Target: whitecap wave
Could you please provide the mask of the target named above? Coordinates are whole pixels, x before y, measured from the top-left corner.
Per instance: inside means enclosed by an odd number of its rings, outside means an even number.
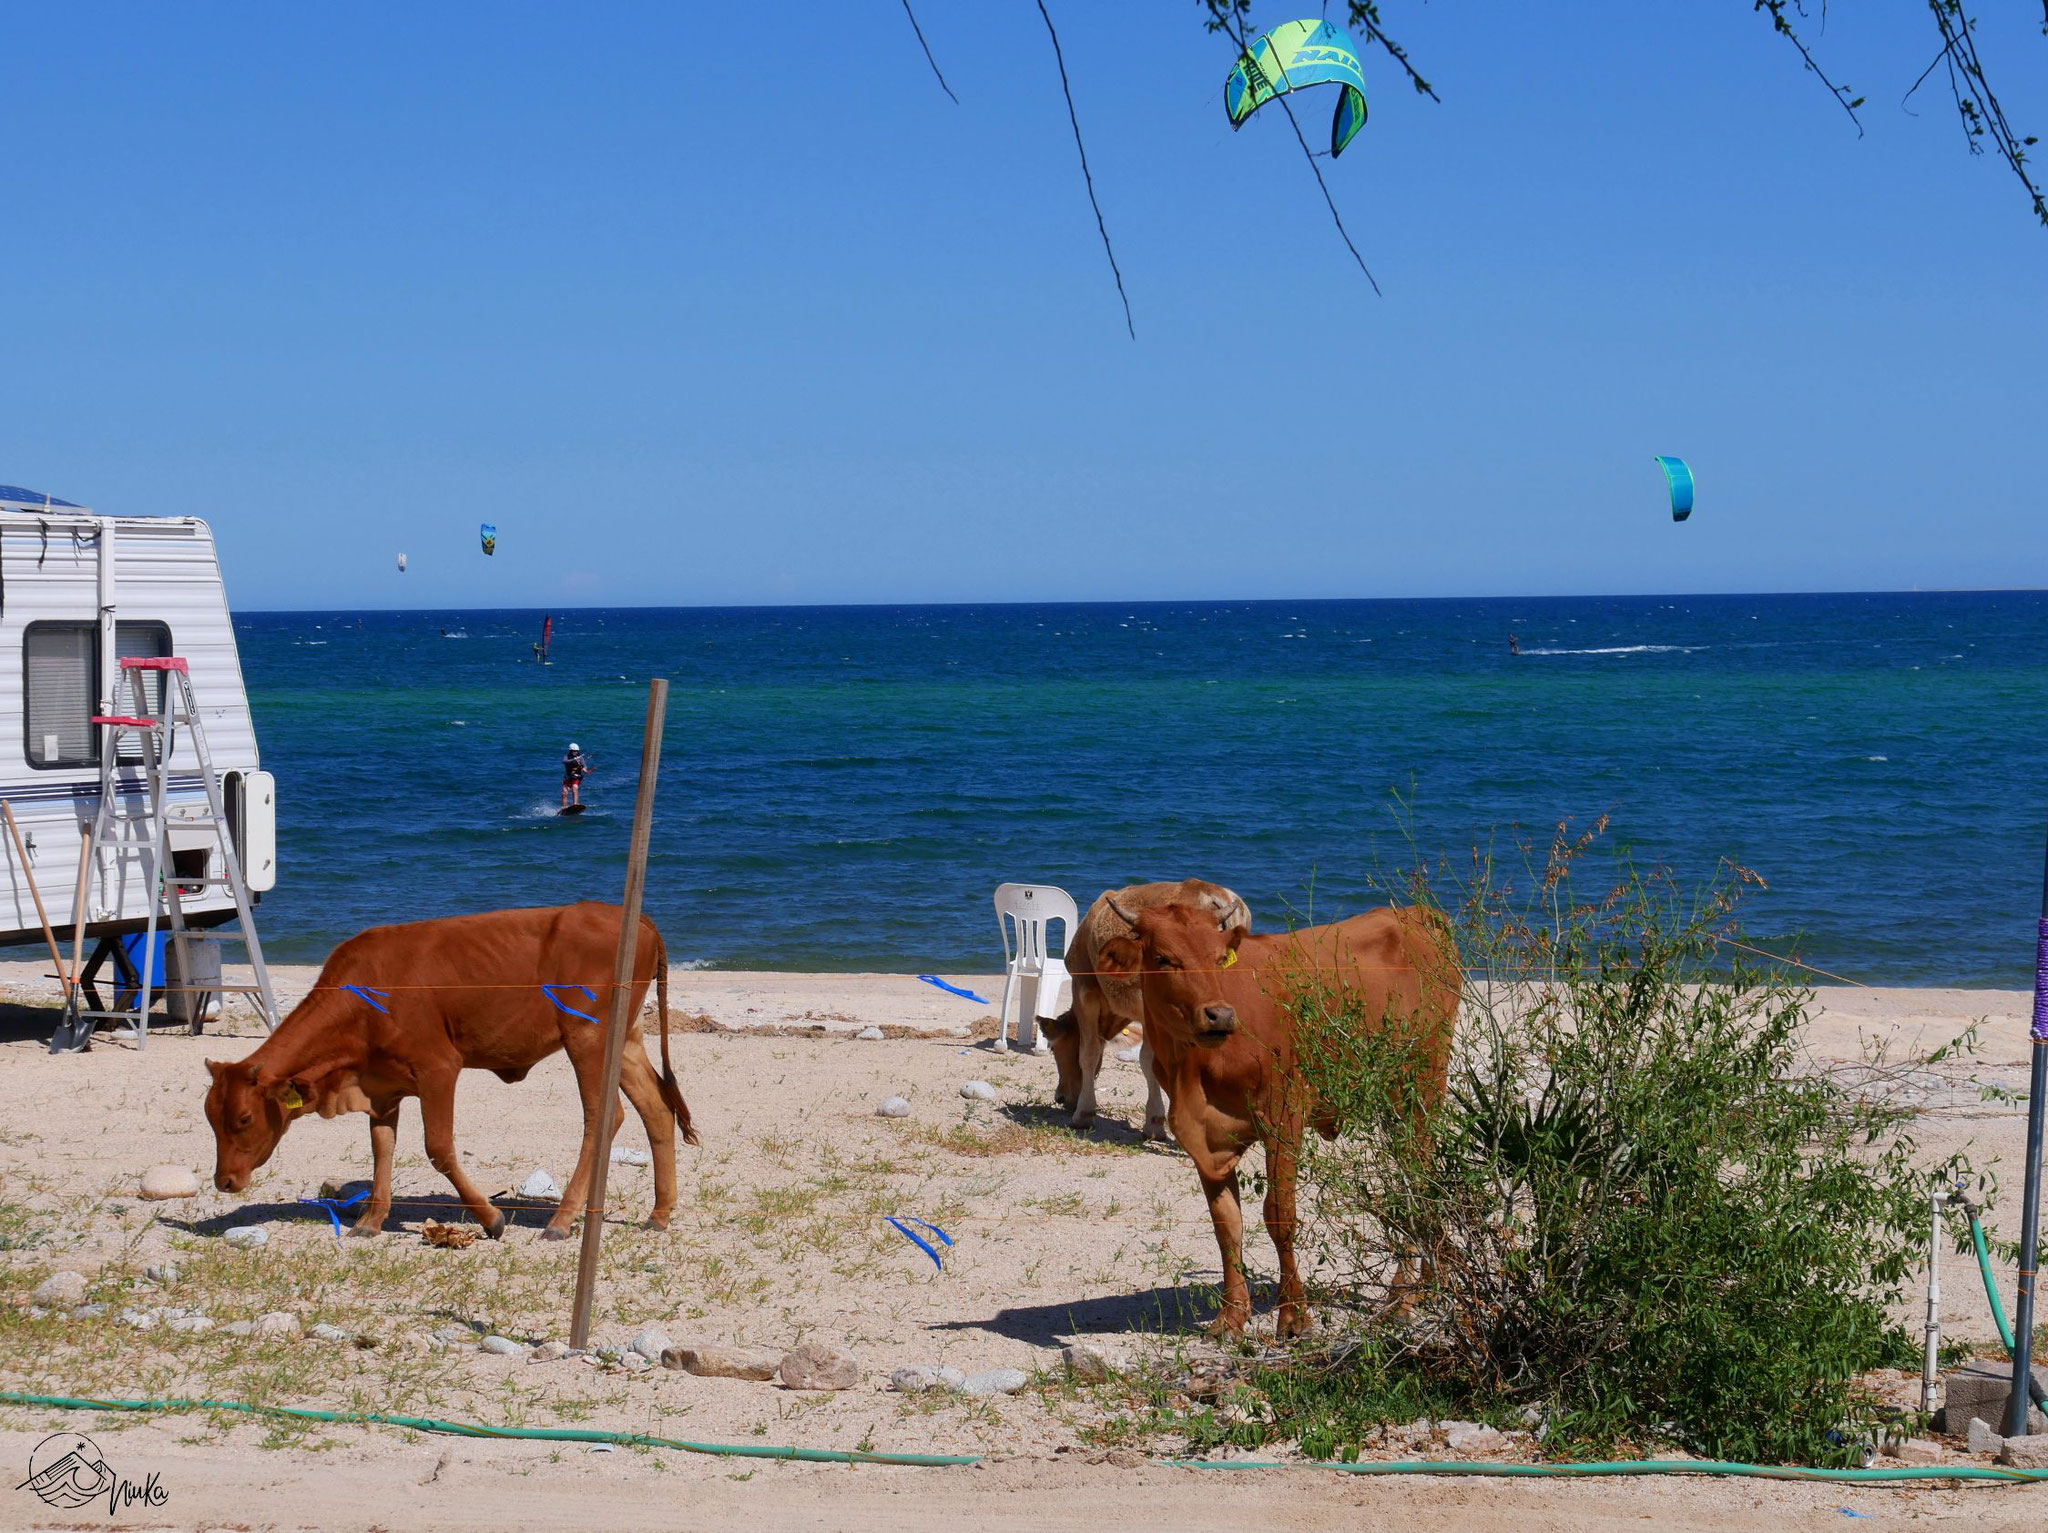
[[[1701,647],[1663,644],[1639,644],[1635,645],[1577,648],[1527,648],[1520,650],[1519,654],[1526,657],[1543,656],[1606,655],[1648,653],[1693,653]]]

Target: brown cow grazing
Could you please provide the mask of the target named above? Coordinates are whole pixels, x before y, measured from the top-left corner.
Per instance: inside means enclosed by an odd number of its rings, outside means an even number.
[[[373,1190],[352,1234],[379,1233],[390,1210],[392,1162],[400,1107],[405,1097],[419,1098],[427,1154],[489,1236],[500,1237],[508,1221],[462,1171],[453,1140],[457,1077],[464,1068],[485,1069],[512,1083],[559,1049],[568,1050],[585,1108],[583,1141],[573,1176],[544,1235],[565,1239],[583,1208],[596,1155],[603,1055],[621,910],[612,904],[585,904],[505,911],[374,928],[334,949],[313,991],[257,1050],[237,1063],[206,1061],[213,1078],[205,1106],[217,1143],[216,1187],[238,1193],[271,1155],[295,1117],[362,1111],[371,1115]],[[691,1145],[698,1141],[669,1059],[667,962],[664,943],[653,922],[642,916],[620,1084],[645,1125],[652,1153],[656,1198],[648,1226],[665,1229],[676,1201],[675,1127]],[[651,980],[658,988],[663,1073],[657,1077],[646,1055],[638,1018]]]
[[[1142,1022],[1142,996],[1137,978],[1101,973],[1094,958],[1105,942],[1133,931],[1124,914],[1180,902],[1209,910],[1219,930],[1251,924],[1249,909],[1234,891],[1199,879],[1133,885],[1099,895],[1084,914],[1064,957],[1072,982],[1071,1009],[1043,1026],[1059,1074],[1055,1102],[1072,1110],[1071,1127],[1082,1132],[1091,1128],[1097,1115],[1096,1086],[1105,1045],[1129,1025]],[[1162,1141],[1168,1138],[1164,1099],[1154,1072],[1149,1045],[1140,1056],[1148,1092],[1145,1138]]]
[[[1170,1104],[1168,1119],[1175,1138],[1195,1163],[1210,1209],[1225,1278],[1222,1311],[1211,1330],[1218,1334],[1240,1333],[1250,1318],[1250,1295],[1242,1264],[1243,1220],[1236,1167],[1245,1149],[1258,1140],[1266,1149],[1268,1188],[1263,1217],[1280,1259],[1280,1336],[1298,1335],[1308,1327],[1308,1314],[1294,1251],[1297,1159],[1305,1127],[1334,1138],[1336,1124],[1299,1075],[1294,1019],[1286,1008],[1294,990],[1308,975],[1357,1004],[1369,1036],[1397,1030],[1421,1052],[1419,1098],[1434,1103],[1444,1091],[1461,979],[1449,934],[1427,916],[1411,910],[1379,909],[1333,924],[1282,935],[1252,936],[1241,927],[1219,934],[1206,908],[1175,905],[1127,913],[1135,935],[1111,939],[1098,956],[1098,966],[1141,978],[1145,1033]]]

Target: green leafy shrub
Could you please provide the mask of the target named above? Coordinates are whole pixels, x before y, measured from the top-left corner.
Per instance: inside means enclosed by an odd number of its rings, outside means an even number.
[[[1518,886],[1483,857],[1465,879],[1415,878],[1407,897],[1438,909],[1458,932],[1466,991],[1448,1093],[1438,1105],[1416,1101],[1413,1063],[1399,1043],[1370,1039],[1354,999],[1304,977],[1297,989],[1305,1074],[1342,1123],[1339,1139],[1304,1150],[1305,1219],[1325,1294],[1358,1331],[1353,1346],[1265,1370],[1251,1426],[1217,1436],[1299,1437],[1309,1453],[1352,1452],[1372,1422],[1426,1407],[1505,1421],[1540,1413],[1552,1451],[1585,1454],[1665,1440],[1717,1459],[1850,1463],[1874,1410],[1855,1377],[1913,1351],[1888,1314],[1923,1246],[1930,1177],[1954,1178],[1961,1163],[1916,1171],[1903,1066],[1875,1057],[1854,1068],[1821,1068],[1800,1047],[1811,992],[1735,946],[1737,897],[1754,876],[1733,868],[1691,899],[1667,876],[1628,869],[1596,900],[1576,895],[1573,874],[1589,844],[1562,834]]]

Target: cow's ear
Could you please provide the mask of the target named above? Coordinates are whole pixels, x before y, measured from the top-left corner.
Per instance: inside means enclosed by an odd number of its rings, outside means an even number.
[[[217,1081],[228,1067],[228,1062],[208,1059],[203,1062],[213,1079]]]
[[[311,1097],[310,1083],[301,1080],[279,1079],[268,1084],[264,1093],[289,1111],[298,1111],[306,1106]]]
[[[1137,974],[1142,968],[1142,949],[1137,941],[1127,936],[1117,936],[1102,945],[1096,953],[1096,965],[1098,972],[1114,978],[1128,978]]]
[[[1230,951],[1235,953],[1243,941],[1250,935],[1248,927],[1243,925],[1238,925],[1231,928],[1224,934],[1227,946]]]

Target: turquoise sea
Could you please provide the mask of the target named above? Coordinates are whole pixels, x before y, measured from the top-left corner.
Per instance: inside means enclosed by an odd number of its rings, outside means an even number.
[[[377,922],[619,894],[648,676],[672,681],[648,901],[675,958],[724,968],[988,970],[999,957],[990,891],[1003,879],[1059,883],[1083,901],[1123,880],[1199,875],[1235,886],[1269,929],[1293,912],[1325,918],[1373,903],[1372,882],[1409,864],[1609,815],[1612,841],[1693,878],[1732,857],[1769,881],[1747,912],[1753,939],[1867,983],[2027,985],[2048,803],[2048,753],[2031,735],[2048,705],[2048,593],[1849,595],[558,611],[551,666],[532,663],[541,612],[243,613],[236,621],[264,759],[279,779],[280,882],[260,911],[266,943],[280,959],[315,961],[343,936]],[[558,761],[572,738],[596,759],[584,819],[557,819]]]

